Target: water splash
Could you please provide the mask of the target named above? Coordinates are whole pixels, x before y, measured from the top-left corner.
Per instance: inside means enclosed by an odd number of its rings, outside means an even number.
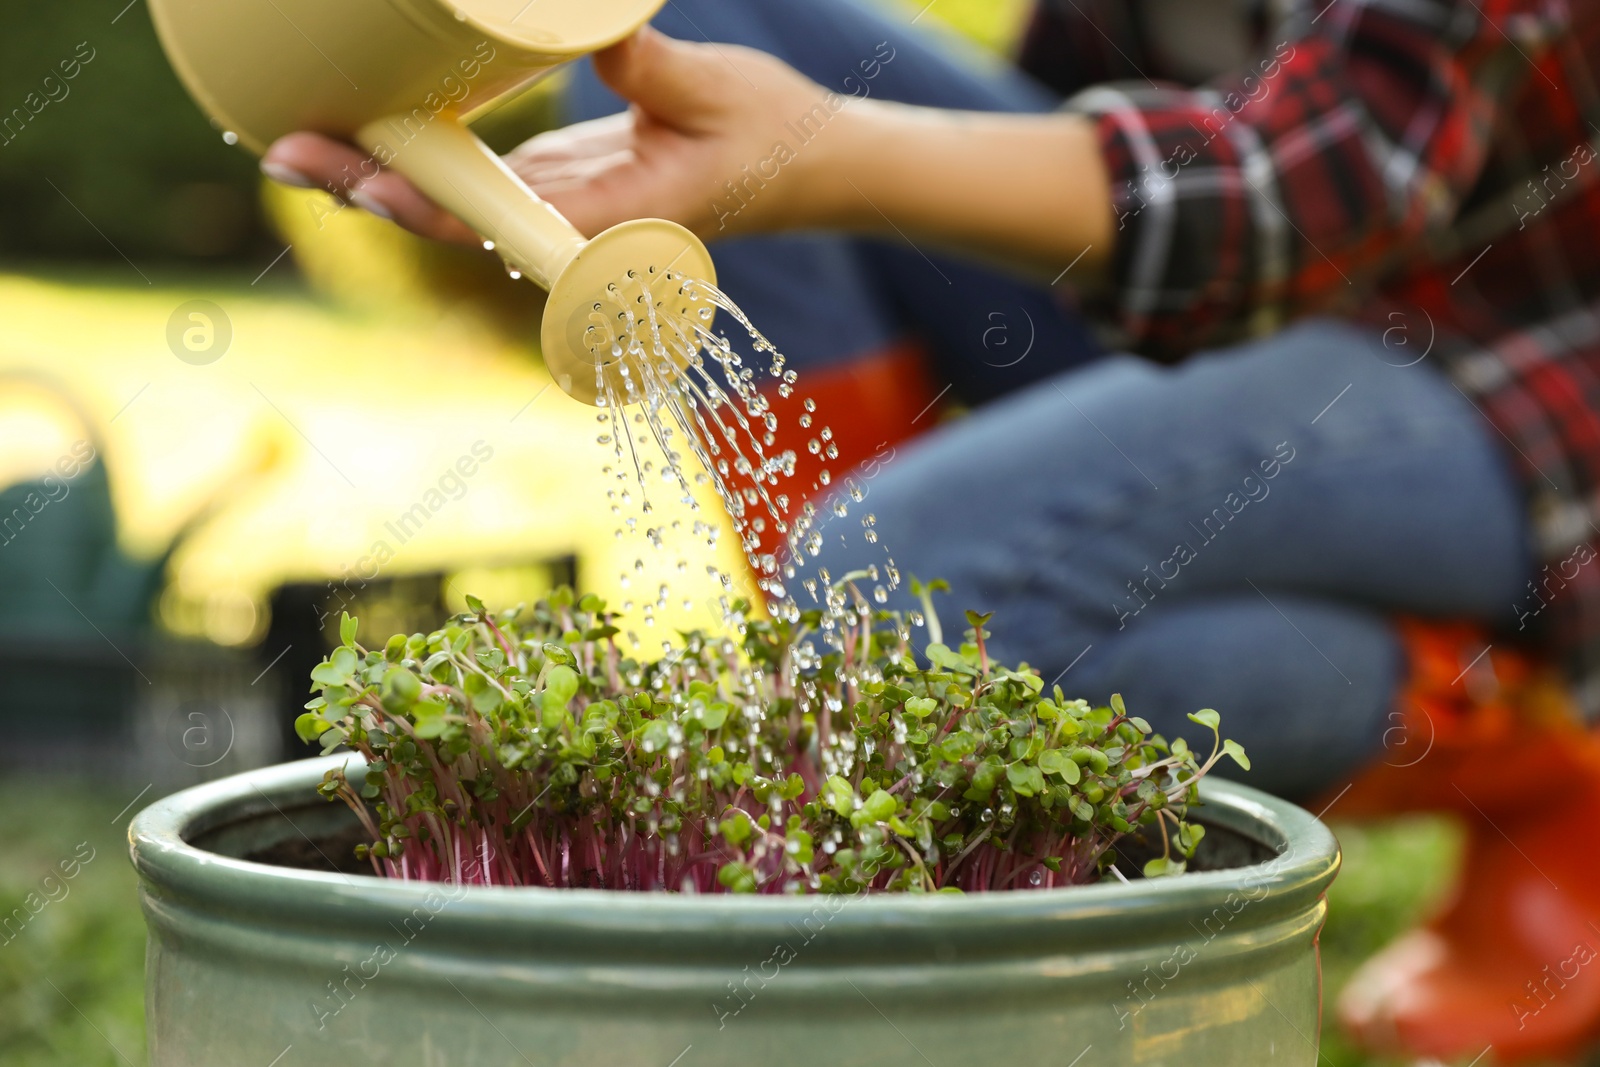
[[[611,452],[605,472],[617,482],[606,494],[620,523],[616,537],[643,535],[656,553],[671,548],[660,526],[651,526],[653,482],[665,487],[694,513],[700,509],[692,484],[710,485],[726,511],[768,612],[796,624],[808,619],[784,668],[797,695],[815,692],[804,680],[822,661],[813,638],[844,656],[849,687],[876,681],[850,663],[866,661],[844,645],[847,622],[868,616],[900,586],[900,572],[886,552],[882,575],[877,565],[836,579],[814,561],[824,547],[823,525],[866,499],[866,489],[852,476],[831,500],[825,516],[812,502],[790,505],[805,494],[787,484],[796,474],[796,452],[774,447],[781,427],[756,371],[711,324],[719,310],[745,331],[758,358],[766,357],[769,387],[782,398],[794,395],[800,377],[729,296],[713,285],[668,270],[620,278],[593,307],[598,319],[618,326],[610,331],[591,327],[591,350],[596,357],[597,443]],[[838,700],[819,705],[813,696],[800,696],[801,710],[819,716],[818,754],[827,773],[847,773],[857,757],[850,742],[823,723],[846,706]],[[826,461],[838,460],[840,451],[814,400],[803,397],[798,425],[810,433],[806,449]],[[743,636],[746,620],[734,608],[735,577],[709,565],[706,573],[726,628]],[[669,583],[662,583],[656,596],[639,598],[644,625],[652,628],[673,594]],[[690,533],[710,547],[716,546],[719,523],[695,518]],[[684,316],[665,313],[667,295],[685,297],[691,312]],[[876,518],[869,513],[860,521],[864,542],[877,544]],[[648,437],[664,460],[659,470],[640,451]],[[811,488],[824,491],[834,480],[825,466]],[[794,595],[802,589],[811,606],[803,610]],[[641,557],[632,577],[644,576]]]

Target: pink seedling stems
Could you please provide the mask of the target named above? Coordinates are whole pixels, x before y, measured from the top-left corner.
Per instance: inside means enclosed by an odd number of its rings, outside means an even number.
[[[747,660],[731,642],[698,634],[654,665],[624,659],[603,609],[562,607],[498,620],[479,610],[445,630],[366,653],[360,683],[332,687],[322,724],[335,724],[375,769],[360,783],[335,778],[324,790],[353,809],[371,840],[372,869],[384,877],[486,885],[652,891],[789,893],[831,889],[1001,891],[1079,884],[1100,877],[1108,851],[1130,826],[1156,825],[1165,857],[1190,840],[1181,819],[1194,785],[1224,754],[1221,739],[1203,766],[1185,749],[1170,755],[1139,720],[1077,702],[1051,703],[1038,684],[991,664],[980,615],[954,665],[920,668],[905,620],[879,612],[853,586],[830,588],[823,622],[748,623],[771,655]]]

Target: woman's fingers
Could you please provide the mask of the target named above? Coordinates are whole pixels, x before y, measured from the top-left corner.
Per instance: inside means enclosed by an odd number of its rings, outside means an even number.
[[[774,57],[748,49],[677,41],[648,28],[594,57],[599,78],[633,105],[628,111],[539,135],[506,157],[507,165],[583,233],[591,237],[624,220],[651,217],[674,220],[705,236],[725,234],[728,211],[720,206],[721,191],[755,161],[769,156],[788,115],[802,114],[825,94],[820,87]],[[262,162],[263,171],[279,181],[324,189],[421,235],[474,244],[480,238],[394,171],[382,170],[353,146],[308,133],[296,133],[274,143]],[[794,180],[763,195],[759,211],[739,214],[741,233],[782,226],[789,218],[781,199]]]
[[[587,158],[541,162],[536,165],[518,164],[513,167],[526,183],[543,197],[548,189],[561,187],[569,183],[593,180],[616,168],[631,163],[635,157],[632,148],[627,148],[610,154]]]
[[[579,166],[575,165],[564,175],[544,175],[530,183],[534,190],[552,205],[580,232],[591,238],[606,229],[628,219],[656,215],[644,198],[641,184],[647,187],[649,176],[641,173],[631,151]]]
[[[353,186],[359,183],[362,164],[368,160],[356,147],[314,133],[296,132],[281,138],[272,145],[261,161],[261,170],[269,177],[284,184],[308,188],[341,189],[345,178]]]
[[[630,38],[594,56],[595,71],[603,82],[620,96],[686,132],[696,132],[712,124],[725,102],[727,70],[713,48],[673,39],[647,26]]]
[[[297,132],[278,139],[262,158],[261,171],[273,180],[296,187],[321,188],[379,217],[390,219],[409,230],[429,238],[474,245],[481,240],[467,226],[433,202],[402,177],[388,170],[366,178],[378,168],[371,158],[353,146],[315,133]]]
[[[508,164],[519,171],[523,164],[531,165],[554,161],[580,159],[609,154],[627,148],[634,139],[634,116],[627,111],[585,121],[539,134],[511,151],[506,157]]]
[[[367,180],[350,197],[352,203],[380,217],[391,219],[406,229],[423,237],[454,243],[473,245],[481,243],[482,238],[452,214],[439,206],[404,178],[391,171],[383,171],[377,177]]]

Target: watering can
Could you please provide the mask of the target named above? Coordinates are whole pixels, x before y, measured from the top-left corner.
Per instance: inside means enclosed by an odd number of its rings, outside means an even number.
[[[192,96],[231,142],[260,154],[279,136],[305,129],[353,142],[371,155],[351,182],[375,175],[379,165],[393,168],[487,239],[511,267],[550,292],[540,331],[544,358],[555,381],[573,398],[597,404],[597,368],[622,395],[622,339],[648,332],[652,307],[656,319],[685,319],[708,304],[690,301],[683,279],[715,283],[715,269],[702,241],[676,223],[654,218],[624,222],[587,241],[555,208],[543,201],[465,126],[467,121],[569,61],[622,41],[648,22],[665,0],[149,0],[152,17],[167,56]]]

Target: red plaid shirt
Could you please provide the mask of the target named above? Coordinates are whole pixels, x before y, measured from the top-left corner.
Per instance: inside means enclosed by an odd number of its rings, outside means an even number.
[[[1544,568],[1523,604],[1508,605],[1506,630],[1543,641],[1565,658],[1586,711],[1600,710],[1600,319],[1600,0],[1312,0],[1292,3],[1284,21],[1260,25],[1259,61],[1197,89],[1162,83],[1162,57],[1141,28],[1134,0],[1045,0],[1025,47],[1024,64],[1062,90],[1074,89],[1065,71],[1131,79],[1083,87],[1067,105],[1095,117],[1112,177],[1119,230],[1110,286],[1097,302],[1130,347],[1160,359],[1271,331],[1298,315],[1334,312],[1403,331],[1418,355],[1432,336],[1431,356],[1497,429],[1526,486]]]

